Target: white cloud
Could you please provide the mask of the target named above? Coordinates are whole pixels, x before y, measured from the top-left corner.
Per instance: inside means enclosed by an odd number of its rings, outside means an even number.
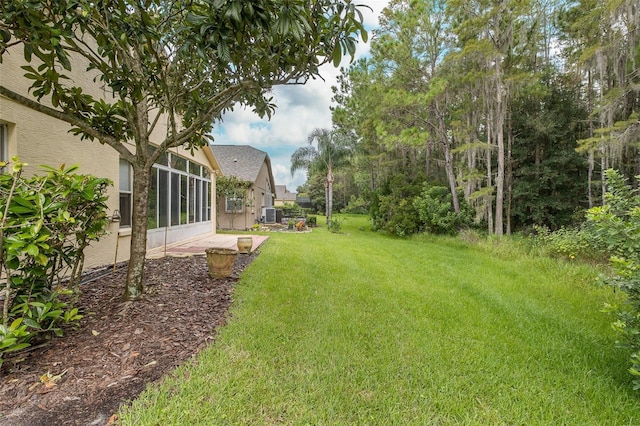
[[[215,125],[212,133],[215,139],[215,144],[249,145],[267,152],[270,156],[275,180],[277,185],[286,185],[290,191],[295,191],[297,187],[306,181],[306,173],[298,172],[292,177],[290,171],[290,156],[297,148],[305,145],[309,134],[316,128],[329,128],[331,124],[331,114],[330,109],[332,93],[331,86],[336,84],[340,71],[329,63],[321,68],[322,79],[311,80],[304,85],[274,87],[273,96],[277,109],[271,120],[261,119],[249,109],[239,108],[224,115],[223,122]],[[362,8],[366,28],[370,30],[378,26],[378,15],[387,4],[389,0],[361,0],[359,4],[368,5],[372,10]],[[357,58],[367,55],[369,51],[369,45],[359,42],[356,54]],[[342,66],[348,66],[348,58],[344,58]]]

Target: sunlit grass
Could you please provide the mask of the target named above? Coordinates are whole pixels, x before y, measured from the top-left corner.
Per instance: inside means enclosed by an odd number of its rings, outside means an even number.
[[[615,296],[609,289],[593,285],[594,270],[549,259],[533,258],[517,252],[496,254],[450,239],[424,237],[407,240],[389,238],[372,232],[365,218],[350,216],[342,224],[342,233],[334,234],[321,227],[308,234],[270,234],[271,238],[238,284],[228,325],[221,330],[214,345],[201,354],[197,362],[178,369],[173,375],[144,393],[121,417],[122,424],[300,424],[323,425],[352,424],[414,425],[433,424],[640,424],[639,397],[630,390],[625,355],[616,350],[608,318],[598,310]]]

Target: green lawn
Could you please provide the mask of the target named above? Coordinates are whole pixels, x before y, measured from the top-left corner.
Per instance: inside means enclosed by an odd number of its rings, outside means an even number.
[[[343,234],[332,234],[322,227],[309,234],[273,234],[237,286],[229,323],[221,331],[214,345],[200,355],[197,362],[179,369],[160,384],[152,387],[121,414],[122,424],[203,425],[245,424],[340,425],[511,424],[578,425],[605,425],[640,424],[640,397],[630,389],[626,355],[616,350],[608,316],[599,312],[604,302],[617,297],[610,289],[594,285],[590,269],[516,254],[505,255],[466,245],[454,239],[431,238],[393,239],[370,231],[366,218],[349,217],[343,225]]]

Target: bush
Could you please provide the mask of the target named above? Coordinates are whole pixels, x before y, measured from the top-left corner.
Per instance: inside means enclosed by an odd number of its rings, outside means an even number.
[[[111,183],[107,180],[86,175],[73,174],[77,166],[63,169],[44,168],[48,173],[44,176],[35,176],[28,179],[21,178],[22,164],[14,157],[12,167],[13,173],[0,175],[0,265],[4,278],[2,320],[0,326],[0,366],[4,354],[27,347],[34,338],[62,334],[61,326],[81,319],[77,309],[72,306],[78,293],[84,258],[84,248],[104,235],[108,222],[106,214],[106,188]]]
[[[306,224],[310,227],[316,227],[317,225],[317,216],[310,215],[306,217]]]
[[[373,198],[370,209],[373,222],[373,229],[380,230],[403,237],[419,232],[422,228],[422,224],[413,203],[414,199],[420,192],[424,178],[420,177],[413,177],[402,175],[394,175],[383,185],[381,189],[373,194]]]
[[[334,216],[331,220],[328,225],[328,230],[333,233],[340,233],[344,219],[339,219]]]
[[[427,231],[434,234],[445,234],[454,235],[461,229],[469,227],[473,224],[473,213],[471,209],[465,201],[462,193],[459,194],[460,212],[456,213],[453,209],[452,197],[451,192],[447,187],[441,186],[432,186],[425,181],[421,194],[413,200],[413,205],[417,212],[419,217]]]
[[[343,210],[344,213],[355,214],[367,214],[369,211],[369,206],[362,196],[356,198],[353,194],[351,196],[347,206]]]
[[[534,247],[540,254],[552,257],[571,260],[576,259],[595,261],[602,260],[603,256],[599,248],[595,246],[595,241],[592,234],[586,226],[578,229],[562,228],[552,232],[547,227],[534,225],[533,229],[534,233],[532,237],[534,243]]]
[[[605,282],[624,291],[628,296],[626,302],[619,306],[608,306],[604,309],[618,318],[613,324],[614,329],[618,332],[622,339],[619,343],[621,347],[631,351],[630,361],[631,365],[630,372],[634,377],[634,389],[640,389],[640,198],[635,190],[630,187],[619,173],[613,170],[607,170],[606,175],[608,190],[605,196],[605,205],[601,207],[594,207],[587,212],[587,219],[593,237],[599,246],[606,248],[607,252],[611,254],[611,262],[614,272],[613,277],[604,277]]]

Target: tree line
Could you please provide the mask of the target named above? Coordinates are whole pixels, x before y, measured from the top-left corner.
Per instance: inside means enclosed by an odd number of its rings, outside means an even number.
[[[490,234],[501,235],[541,225],[555,229],[582,221],[585,209],[602,204],[606,190],[605,169],[616,168],[636,186],[640,167],[638,144],[640,137],[640,10],[634,0],[580,0],[573,2],[553,0],[392,0],[382,13],[379,29],[373,33],[370,55],[343,70],[334,89],[333,129],[352,149],[350,165],[333,171],[334,208],[345,211],[369,211],[377,227],[401,234],[423,231],[425,223],[412,223],[421,213],[411,199],[424,195],[425,187],[447,187],[452,211],[458,215],[470,206],[476,223],[481,223]],[[322,209],[324,175],[310,172],[308,183],[298,190],[315,198]]]

